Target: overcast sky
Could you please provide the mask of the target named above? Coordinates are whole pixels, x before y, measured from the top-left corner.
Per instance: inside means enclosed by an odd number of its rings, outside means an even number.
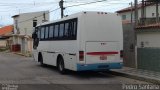
[[[12,20],[11,16],[21,13],[33,12],[40,11],[48,10],[51,11],[55,9],[59,8],[59,4],[57,3],[61,0],[0,0],[0,24],[6,25],[11,24],[13,24],[13,18]],[[130,2],[134,2],[134,0],[105,0],[107,1],[86,5],[73,7],[67,8],[66,7],[64,15],[69,15],[77,12],[84,11],[97,11],[110,12],[114,12],[123,8],[130,6],[129,4]],[[100,0],[63,0],[65,1],[64,4],[65,7],[68,6],[80,4],[85,3],[96,1],[102,1]],[[60,10],[57,10],[51,13],[50,14],[50,19],[52,20],[59,19],[60,17]]]

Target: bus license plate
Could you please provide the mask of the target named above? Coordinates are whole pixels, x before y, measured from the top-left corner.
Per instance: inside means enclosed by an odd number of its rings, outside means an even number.
[[[100,55],[100,60],[107,60],[107,56],[102,55],[101,57]]]

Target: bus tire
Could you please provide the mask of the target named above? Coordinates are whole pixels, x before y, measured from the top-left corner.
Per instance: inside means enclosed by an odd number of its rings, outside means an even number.
[[[62,57],[58,57],[58,61],[57,65],[58,69],[61,74],[65,74],[66,72],[65,68],[64,61]]]
[[[41,53],[40,53],[38,57],[38,61],[39,61],[41,66],[44,66],[43,59],[43,57]]]

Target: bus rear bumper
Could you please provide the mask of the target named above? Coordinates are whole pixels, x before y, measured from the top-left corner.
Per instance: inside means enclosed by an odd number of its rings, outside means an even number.
[[[117,62],[119,63],[105,63],[91,64],[77,64],[77,71],[103,71],[111,69],[121,69],[123,67],[123,63],[121,62]]]

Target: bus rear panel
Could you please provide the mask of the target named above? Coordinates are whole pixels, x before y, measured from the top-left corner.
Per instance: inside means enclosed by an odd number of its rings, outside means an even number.
[[[121,20],[119,16],[116,15],[118,14],[108,14],[102,13],[104,14],[96,13],[86,13],[80,18],[82,18],[79,26],[84,28],[80,30],[80,40],[79,47],[81,52],[83,52],[84,53],[80,53],[81,57],[84,55],[84,61],[80,60],[79,59],[79,63],[77,65],[77,71],[81,71],[90,70],[97,71],[113,69],[118,69],[122,68],[123,64],[122,58],[120,56],[121,52],[119,51],[123,50],[123,42],[122,25]],[[82,22],[84,23],[81,23]]]

